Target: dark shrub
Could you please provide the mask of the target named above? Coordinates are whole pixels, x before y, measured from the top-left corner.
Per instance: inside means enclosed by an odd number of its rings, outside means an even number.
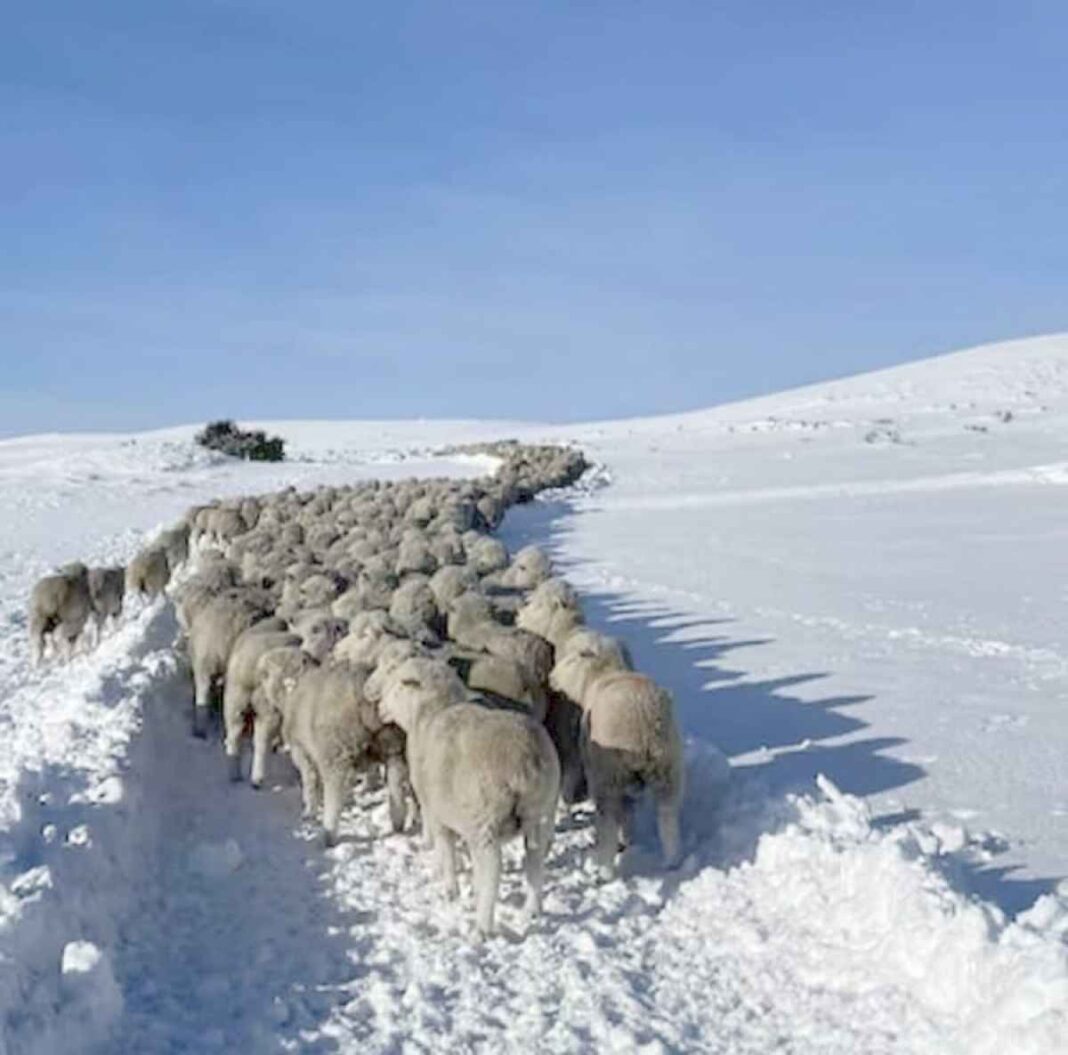
[[[228,455],[246,460],[278,462],[284,460],[284,440],[280,437],[268,437],[263,430],[246,431],[239,428],[233,421],[221,420],[210,423],[195,437],[195,441],[202,446]]]

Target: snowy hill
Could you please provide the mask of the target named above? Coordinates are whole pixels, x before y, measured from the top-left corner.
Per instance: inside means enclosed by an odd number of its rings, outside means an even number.
[[[1068,888],[1068,740],[1064,565],[1068,525],[1068,335],[1001,344],[697,413],[568,427],[513,423],[256,423],[289,438],[296,461],[256,466],[214,460],[191,446],[192,427],[130,436],[28,436],[0,444],[0,710],[7,748],[0,762],[0,999],[6,1051],[529,1051],[1055,1053],[1068,1035]],[[296,788],[279,758],[271,793],[229,787],[217,745],[193,742],[184,731],[188,684],[173,653],[174,619],[163,606],[134,613],[98,650],[68,666],[32,672],[25,640],[24,599],[34,578],[64,559],[125,559],[151,530],[207,496],[368,477],[485,473],[487,459],[431,456],[436,447],[500,436],[576,440],[603,465],[609,485],[512,510],[500,534],[511,547],[536,539],[582,590],[589,620],[628,640],[639,666],[672,688],[689,746],[684,868],[667,877],[655,865],[647,817],[618,881],[601,886],[580,866],[590,836],[585,816],[559,833],[551,861],[546,920],[520,942],[511,930],[517,879],[506,875],[503,937],[473,945],[464,910],[444,904],[415,839],[386,836],[385,802],[347,815],[347,840],[327,854],[296,821]],[[707,744],[730,754],[735,774],[725,801]]]
[[[742,684],[797,678],[797,690],[773,695],[797,701],[808,718],[789,722],[789,731],[766,729],[765,716],[747,720],[735,712],[733,691],[707,692],[709,706],[730,710],[728,744],[744,755],[789,753],[769,768],[781,784],[822,769],[852,792],[874,794],[881,810],[923,809],[941,822],[995,829],[986,841],[1013,847],[975,878],[981,889],[1014,909],[1027,904],[1044,884],[1001,882],[1004,866],[1026,865],[1019,878],[1068,875],[1068,727],[1063,708],[1068,659],[1064,644],[1064,555],[1068,538],[1068,339],[1067,335],[996,345],[690,415],[594,428],[580,438],[612,466],[614,486],[582,505],[566,548],[620,594],[653,598],[689,614],[731,619],[718,633]],[[734,653],[741,639],[775,639]]]

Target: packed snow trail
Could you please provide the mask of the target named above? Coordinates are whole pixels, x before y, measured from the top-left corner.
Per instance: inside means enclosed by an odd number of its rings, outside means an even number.
[[[281,759],[274,758],[269,791],[230,786],[218,744],[189,737],[187,675],[173,657],[174,623],[169,608],[158,607],[142,616],[128,665],[100,659],[101,675],[139,700],[142,720],[121,779],[132,806],[111,824],[89,823],[98,848],[116,867],[117,898],[77,886],[85,874],[56,873],[57,893],[115,914],[93,922],[92,938],[105,949],[115,984],[66,995],[56,1018],[66,1031],[15,1034],[15,1051],[304,1051],[577,1050],[753,1052],[1000,1052],[1011,1034],[1015,1053],[1056,1052],[1068,1005],[1068,952],[1054,934],[1068,930],[1068,905],[1049,903],[1013,926],[953,893],[910,833],[874,831],[862,804],[825,785],[823,801],[771,802],[743,779],[724,802],[723,771],[701,743],[689,744],[685,866],[677,875],[660,872],[650,818],[640,817],[637,843],[624,859],[621,879],[601,886],[583,866],[590,839],[588,810],[564,825],[553,848],[545,916],[523,937],[517,930],[522,892],[514,853],[504,880],[501,936],[480,945],[472,937],[470,904],[445,904],[416,838],[390,835],[381,793],[347,810],[341,846],[324,853],[319,838],[297,823],[298,797]],[[83,1012],[102,990],[110,995],[98,1045],[82,1044]]]
[[[291,780],[274,792],[254,793],[247,785],[231,786],[220,762],[219,742],[202,742],[190,737],[188,672],[180,670],[164,680],[146,704],[136,763],[142,771],[128,777],[143,783],[142,808],[154,816],[153,844],[145,848],[149,858],[117,947],[115,974],[125,997],[125,1015],[116,1026],[116,1052],[267,1051],[280,1047],[316,1022],[322,1011],[323,991],[352,976],[342,910],[320,889],[324,863],[319,846],[293,834],[300,798]]]

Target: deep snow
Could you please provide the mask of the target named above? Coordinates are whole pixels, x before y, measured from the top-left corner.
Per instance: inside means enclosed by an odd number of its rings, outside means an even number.
[[[696,414],[562,429],[497,423],[265,423],[293,440],[298,460],[281,466],[232,465],[194,454],[188,428],[131,437],[31,437],[0,444],[0,688],[5,751],[0,770],[0,1003],[3,1052],[613,1050],[747,1052],[1061,1052],[1068,1032],[1068,892],[1053,889],[1068,868],[1064,651],[1061,647],[1063,443],[1068,434],[1068,338],[1052,338],[989,349]],[[328,853],[298,821],[298,794],[281,756],[273,759],[269,790],[229,786],[219,748],[187,737],[188,685],[174,650],[174,618],[163,604],[132,614],[96,651],[66,667],[29,671],[23,611],[30,582],[47,567],[72,557],[123,558],[152,530],[201,497],[366,476],[485,472],[486,459],[426,459],[428,448],[500,435],[575,439],[603,463],[608,486],[550,498],[511,512],[501,534],[510,545],[541,540],[584,592],[589,619],[627,638],[640,665],[674,689],[689,748],[685,867],[662,875],[647,817],[617,881],[599,886],[581,864],[592,834],[581,811],[554,843],[545,918],[520,941],[518,875],[505,875],[502,936],[480,946],[471,941],[469,907],[444,905],[414,838],[390,836],[380,792],[347,812],[342,845]],[[735,762],[729,789],[714,743]]]

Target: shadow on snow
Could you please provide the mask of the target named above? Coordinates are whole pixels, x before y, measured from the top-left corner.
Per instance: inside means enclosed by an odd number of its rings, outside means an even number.
[[[869,725],[856,712],[875,698],[869,695],[833,696],[812,700],[791,695],[789,689],[826,679],[832,672],[815,670],[762,681],[745,680],[747,672],[738,660],[745,650],[774,644],[772,639],[741,639],[724,632],[732,620],[700,618],[610,590],[582,591],[587,625],[622,639],[631,651],[637,668],[668,688],[674,696],[681,729],[688,742],[688,789],[683,821],[703,839],[716,843],[717,820],[701,807],[700,753],[692,750],[694,743],[714,744],[734,761],[733,781],[746,803],[762,796],[771,807],[789,792],[813,792],[816,775],[823,774],[845,792],[867,797],[906,786],[926,776],[924,768],[886,753],[907,743],[903,738],[857,735]],[[940,865],[957,888],[994,902],[1011,915],[1029,907],[1036,898],[1056,887],[1057,878],[1014,878],[1014,867],[998,867],[974,860],[964,852],[939,857]],[[546,549],[565,576],[585,563],[564,555],[564,538],[577,511],[568,498],[543,498],[511,510],[498,533],[511,551],[532,543]],[[722,848],[713,850],[708,863],[726,864],[752,854],[761,830],[758,823],[747,846],[735,847],[726,859]],[[639,843],[655,847],[655,835],[647,810],[636,828]],[[907,816],[875,817],[873,827],[886,827],[892,821],[920,820],[918,812]]]

